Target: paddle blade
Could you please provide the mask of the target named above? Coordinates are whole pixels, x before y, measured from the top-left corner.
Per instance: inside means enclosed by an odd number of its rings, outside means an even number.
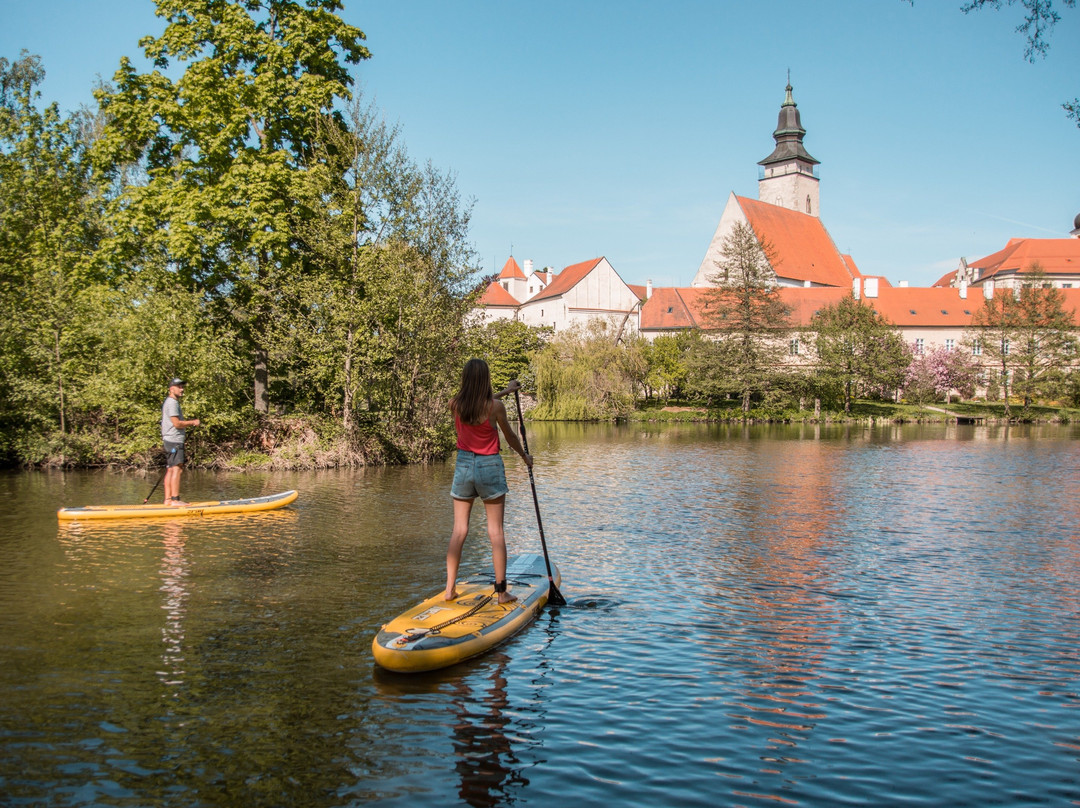
[[[553,581],[549,579],[549,588],[548,605],[557,607],[561,606],[565,606],[567,602]]]

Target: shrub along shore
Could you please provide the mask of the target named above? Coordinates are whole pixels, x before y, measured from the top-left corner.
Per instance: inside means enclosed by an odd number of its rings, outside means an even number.
[[[266,417],[244,433],[222,439],[205,430],[191,429],[188,438],[189,467],[230,471],[263,470],[308,470],[443,461],[453,452],[453,432],[449,423],[425,430],[396,430],[376,422],[360,424],[347,433],[337,421],[310,415]],[[1026,410],[1013,408],[1012,417],[1006,419],[1002,403],[969,402],[924,406],[864,401],[855,403],[850,414],[839,411],[794,411],[782,413],[743,412],[737,401],[730,408],[656,403],[638,409],[615,422],[664,424],[715,423],[758,425],[773,424],[846,424],[875,427],[909,424],[944,424],[966,419],[981,425],[1032,424],[1064,424],[1080,422],[1080,409],[1036,405]],[[87,440],[54,447],[54,452],[29,468],[101,468],[124,469],[155,468],[163,463],[163,451],[155,444],[124,455],[118,446],[102,441]]]

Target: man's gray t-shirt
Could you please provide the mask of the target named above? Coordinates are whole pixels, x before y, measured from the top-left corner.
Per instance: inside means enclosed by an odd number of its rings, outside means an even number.
[[[185,430],[174,426],[171,419],[173,415],[182,421],[183,419],[179,401],[171,396],[167,396],[162,406],[161,432],[163,441],[175,443],[184,443],[185,439]]]

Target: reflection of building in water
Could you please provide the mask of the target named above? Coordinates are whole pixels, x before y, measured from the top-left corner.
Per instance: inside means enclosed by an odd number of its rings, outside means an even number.
[[[834,500],[835,485],[831,446],[815,441],[761,441],[733,474],[739,474],[737,516],[732,516],[723,554],[734,567],[725,570],[716,602],[723,613],[713,623],[715,635],[709,643],[724,650],[722,677],[739,694],[737,702],[725,705],[726,715],[736,721],[732,726],[759,738],[762,773],[781,777],[785,768],[798,758],[797,747],[806,744],[815,727],[826,718],[826,703],[816,682],[825,672],[821,670],[840,619],[829,591],[835,588],[832,564],[841,562],[831,541],[831,528],[841,507]],[[769,795],[768,799],[783,800],[783,794]]]
[[[161,583],[160,590],[164,595],[165,624],[162,628],[162,669],[158,671],[158,677],[166,687],[168,695],[176,698],[179,694],[174,690],[183,684],[185,673],[184,648],[185,631],[184,622],[189,594],[187,585],[188,571],[184,545],[183,522],[172,520],[162,525],[163,555],[160,570]]]

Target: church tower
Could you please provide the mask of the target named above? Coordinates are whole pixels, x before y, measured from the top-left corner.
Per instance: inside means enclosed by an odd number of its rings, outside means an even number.
[[[819,217],[819,181],[814,168],[820,162],[808,154],[803,145],[803,139],[806,133],[801,124],[800,115],[792,95],[790,77],[786,88],[786,97],[781,107],[777,127],[773,134],[776,145],[772,153],[758,163],[763,169],[759,176],[758,200],[764,202]]]

